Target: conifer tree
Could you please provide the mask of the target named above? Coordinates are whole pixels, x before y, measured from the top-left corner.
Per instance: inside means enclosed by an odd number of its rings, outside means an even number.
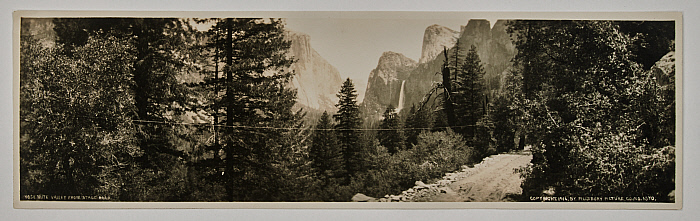
[[[359,117],[359,107],[356,100],[357,96],[356,91],[352,82],[348,77],[344,82],[337,96],[340,99],[336,107],[338,107],[338,112],[333,117],[339,123],[334,127],[338,130],[337,132],[339,143],[343,150],[343,154],[345,162],[345,167],[349,176],[351,176],[366,169],[365,154],[359,140],[361,135],[358,129],[361,127],[361,120]]]
[[[224,61],[222,69],[223,73],[220,79],[218,73],[206,79],[203,85],[211,90],[210,85],[219,85],[213,89],[222,90],[210,94],[209,102],[205,108],[215,116],[221,113],[225,126],[221,132],[221,144],[224,155],[222,160],[223,166],[222,180],[226,190],[226,200],[231,201],[267,200],[274,199],[285,184],[277,179],[282,171],[289,171],[286,167],[291,165],[294,135],[293,130],[285,132],[274,128],[290,128],[299,127],[302,114],[292,110],[296,100],[296,90],[286,87],[293,73],[285,71],[294,61],[285,54],[291,44],[284,39],[283,21],[275,19],[239,18],[212,19],[214,26],[207,32],[210,50],[217,50],[222,53],[217,57]],[[269,185],[261,189],[262,184]]]
[[[503,93],[498,96],[494,99],[494,103],[493,110],[489,117],[494,124],[494,128],[493,135],[496,140],[497,150],[501,152],[512,150],[520,148],[520,144],[524,142],[524,137],[519,135],[523,134],[522,131],[522,120],[523,114],[520,108],[522,105],[522,92],[520,89],[520,84],[519,77],[511,73],[507,73],[505,77],[504,88]],[[518,143],[515,142],[517,135]]]
[[[454,91],[455,111],[457,116],[460,116],[457,121],[457,125],[462,126],[455,131],[460,132],[465,138],[469,146],[473,146],[476,138],[477,124],[484,116],[486,112],[483,77],[485,72],[478,55],[476,47],[472,45],[456,75],[456,82]]]
[[[441,100],[444,108],[442,112],[446,115],[446,121],[447,126],[451,128],[455,126],[456,120],[455,110],[454,103],[455,105],[454,91],[453,80],[454,71],[451,70],[451,66],[449,61],[447,48],[444,48],[443,52],[445,59],[441,72],[442,78],[442,87],[443,91]],[[455,57],[457,57],[457,52],[460,50],[456,50]],[[456,68],[457,64],[455,60],[454,65]]]
[[[385,111],[383,115],[384,119],[381,120],[380,129],[381,129],[378,133],[380,144],[388,149],[388,152],[392,154],[397,152],[405,147],[405,137],[402,123],[398,115],[395,111],[395,108],[390,104]]]
[[[409,115],[406,120],[405,126],[406,142],[406,147],[409,148],[413,145],[417,144],[418,140],[418,136],[423,132],[429,132],[433,126],[432,117],[429,112],[425,109],[417,109],[414,104],[409,111]]]
[[[447,64],[452,74],[450,80],[455,81],[457,77],[457,73],[461,71],[463,60],[465,59],[465,55],[463,53],[462,45],[459,40],[458,38],[455,43],[455,46],[451,49],[452,53],[452,56],[448,59],[448,64]]]
[[[330,116],[325,110],[315,128],[312,140],[312,144],[309,151],[309,157],[313,166],[319,174],[322,179],[326,180],[330,178],[342,178],[346,176],[344,166],[345,165],[342,150],[336,137],[334,129],[335,126]]]

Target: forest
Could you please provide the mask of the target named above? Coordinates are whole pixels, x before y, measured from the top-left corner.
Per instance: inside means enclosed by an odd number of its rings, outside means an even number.
[[[97,200],[151,202],[254,202],[349,201],[357,192],[376,197],[399,193],[419,181],[432,182],[464,165],[474,165],[490,155],[523,150],[527,145],[533,157],[529,166],[513,171],[523,177],[521,201],[529,201],[531,196],[652,196],[658,202],[674,202],[676,156],[675,25],[673,21],[509,20],[508,31],[517,51],[495,94],[487,92],[483,64],[474,46],[458,45],[443,52],[442,79],[421,101],[400,112],[389,104],[381,116],[373,116],[359,100],[353,81],[348,78],[337,91],[336,112],[318,111],[297,105],[297,89],[290,86],[295,73],[288,68],[298,59],[286,55],[291,43],[285,39],[285,19],[241,18],[189,19],[169,18],[53,18],[55,42],[48,45],[30,34],[20,33],[20,148],[20,194],[25,201],[41,196],[98,196]],[[195,25],[212,25],[204,31]]]

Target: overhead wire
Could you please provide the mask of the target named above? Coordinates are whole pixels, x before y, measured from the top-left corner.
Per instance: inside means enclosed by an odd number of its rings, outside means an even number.
[[[261,126],[237,125],[227,125],[207,123],[199,123],[177,122],[146,120],[132,119],[128,121],[136,123],[149,123],[158,124],[175,125],[198,126],[225,128],[255,129],[282,130],[301,130],[324,131],[394,131],[400,129],[378,128],[355,128],[351,129],[333,128],[300,127],[283,127]],[[432,130],[437,129],[458,128],[462,128],[474,126],[475,125],[462,125],[460,126],[453,126],[429,127],[399,128],[402,130]],[[98,117],[80,116],[82,117],[72,116],[78,118],[84,118],[106,120],[110,120],[110,118]],[[22,120],[26,122],[30,122],[32,120],[24,119]]]

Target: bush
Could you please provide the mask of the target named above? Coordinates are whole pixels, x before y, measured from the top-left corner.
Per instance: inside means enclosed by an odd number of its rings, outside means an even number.
[[[675,147],[671,146],[656,148],[644,145],[637,145],[633,144],[634,136],[623,133],[616,134],[606,133],[599,129],[587,131],[579,138],[572,135],[564,136],[560,134],[547,142],[541,147],[535,148],[533,152],[533,165],[520,171],[526,179],[522,185],[525,197],[545,195],[544,190],[553,190],[549,194],[556,196],[594,196],[607,197],[611,196],[622,197],[644,197],[653,196],[656,201],[670,201],[668,194],[675,189]],[[546,153],[556,149],[555,153]],[[542,151],[544,147],[548,151]]]
[[[399,194],[404,190],[413,186],[417,180],[429,182],[441,177],[448,172],[452,172],[459,169],[463,165],[471,163],[474,155],[474,151],[472,147],[466,146],[463,137],[449,130],[441,132],[424,132],[419,135],[417,143],[413,148],[400,151],[392,155],[388,154],[386,148],[379,146],[374,161],[378,162],[373,169],[356,175],[352,179],[349,187],[357,193],[363,193],[369,196],[381,197],[387,194]]]

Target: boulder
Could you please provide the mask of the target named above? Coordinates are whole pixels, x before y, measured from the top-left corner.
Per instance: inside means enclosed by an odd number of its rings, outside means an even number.
[[[358,193],[352,197],[352,201],[355,202],[377,202],[377,199],[372,197],[367,196],[361,193]]]
[[[416,186],[423,188],[428,188],[430,187],[421,181],[416,181],[415,183],[415,187]]]
[[[450,184],[452,182],[448,180],[440,180],[436,183],[440,186],[446,186]]]

